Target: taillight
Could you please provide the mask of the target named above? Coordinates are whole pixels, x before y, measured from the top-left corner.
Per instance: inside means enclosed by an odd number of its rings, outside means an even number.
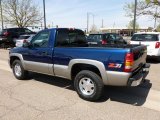
[[[102,40],[101,42],[103,45],[108,43],[107,42],[106,40]]]
[[[3,34],[4,36],[8,36],[9,34],[9,32],[4,32]]]
[[[155,48],[160,48],[160,42],[156,42]]]
[[[131,72],[132,70],[133,63],[134,61],[134,57],[133,53],[127,53],[125,59],[125,60],[124,72]]]

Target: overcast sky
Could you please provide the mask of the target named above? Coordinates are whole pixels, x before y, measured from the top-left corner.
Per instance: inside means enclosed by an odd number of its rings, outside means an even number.
[[[133,0],[45,0],[46,2],[46,11],[47,25],[59,25],[59,27],[68,27],[83,28],[81,29],[86,28],[87,20],[87,12],[93,13],[95,17],[94,18],[95,24],[98,28],[101,27],[102,23],[102,18],[104,21],[104,26],[112,28],[113,27],[118,28],[122,28],[126,27],[126,26],[131,19],[125,16],[125,13],[123,9],[125,3],[128,2],[135,1]],[[141,17],[143,18],[138,18],[138,22],[140,26],[141,27],[146,28],[149,26],[153,27],[154,22],[155,21],[146,17]],[[43,13],[43,0],[37,0],[35,1],[40,7]],[[93,23],[93,15],[90,14],[90,21],[89,19],[90,28]]]

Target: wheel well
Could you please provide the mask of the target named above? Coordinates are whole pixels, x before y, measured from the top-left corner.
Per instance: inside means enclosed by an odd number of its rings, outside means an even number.
[[[16,60],[20,60],[18,57],[14,56],[13,55],[10,59],[10,67],[12,67],[12,63]]]
[[[73,81],[75,77],[80,71],[84,70],[88,70],[91,71],[95,73],[101,77],[101,74],[99,70],[96,66],[87,64],[76,64],[74,65],[73,66],[71,72],[71,77]]]

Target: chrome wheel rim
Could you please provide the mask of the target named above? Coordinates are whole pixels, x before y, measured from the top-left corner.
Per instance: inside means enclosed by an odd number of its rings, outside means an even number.
[[[92,95],[94,93],[95,89],[95,85],[93,81],[89,78],[85,77],[86,78],[82,78],[79,83],[79,87],[81,92],[85,95]]]
[[[16,76],[20,77],[22,74],[21,66],[17,63],[14,67],[14,69]]]

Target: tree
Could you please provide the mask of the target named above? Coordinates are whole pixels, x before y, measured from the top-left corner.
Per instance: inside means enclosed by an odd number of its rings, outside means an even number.
[[[155,19],[155,18],[157,19],[158,18],[159,20],[160,16],[160,4],[156,4],[153,2],[147,2],[143,0],[139,0],[137,4],[137,17],[139,17],[143,15],[150,16],[150,17]],[[134,2],[129,2],[131,3],[127,3],[124,5],[124,9],[126,13],[126,16],[129,17],[133,18],[134,14]]]
[[[147,4],[151,3],[158,4],[160,5],[160,1],[158,0],[145,0]]]
[[[93,33],[98,31],[97,28],[97,26],[96,25],[92,25],[91,28],[90,32]]]
[[[127,26],[128,29],[133,29],[134,21],[132,19]],[[135,28],[138,29],[140,28],[138,23],[136,23]]]
[[[160,24],[159,24],[156,29],[159,33],[160,31]]]
[[[37,24],[42,20],[42,16],[41,13],[40,13],[37,5],[33,4],[32,0],[3,0],[3,13],[4,21],[9,24],[15,25],[19,27],[25,27]]]

